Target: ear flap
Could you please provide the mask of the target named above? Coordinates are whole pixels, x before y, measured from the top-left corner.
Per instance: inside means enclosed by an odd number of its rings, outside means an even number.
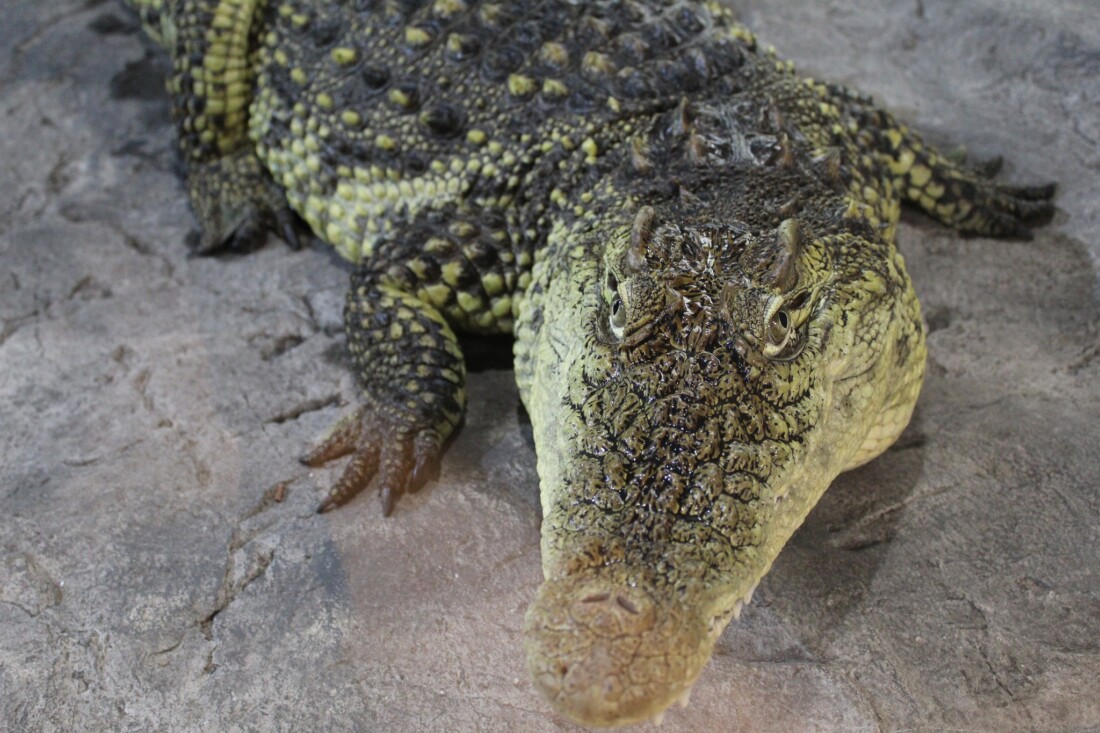
[[[762,278],[764,282],[776,288],[781,292],[789,292],[797,283],[797,271],[796,264],[802,245],[802,229],[797,219],[790,218],[781,222],[777,230],[775,242],[765,246],[760,263],[763,269]]]
[[[646,254],[650,246],[655,228],[655,212],[652,206],[643,206],[638,210],[632,227],[630,244],[623,257],[622,264],[622,272],[627,275],[639,274],[646,269]]]

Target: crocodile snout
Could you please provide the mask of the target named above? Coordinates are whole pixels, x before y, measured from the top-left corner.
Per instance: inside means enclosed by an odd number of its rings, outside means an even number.
[[[688,613],[683,606],[666,600],[653,588],[618,577],[610,568],[600,568],[576,576],[545,581],[525,618],[525,639],[528,669],[536,686],[560,713],[587,726],[610,727],[645,720],[661,714],[670,704],[685,697],[709,657],[713,643],[703,619]]]

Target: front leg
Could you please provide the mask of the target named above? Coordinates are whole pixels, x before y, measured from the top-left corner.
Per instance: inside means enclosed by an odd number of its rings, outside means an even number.
[[[428,303],[393,277],[365,268],[353,275],[345,309],[345,325],[350,352],[363,385],[363,405],[339,423],[326,440],[301,460],[311,467],[351,453],[352,459],[317,511],[325,512],[347,502],[369,485],[375,476],[385,515],[390,515],[396,497],[419,488],[436,470],[442,445],[461,420],[465,409],[465,364],[455,334],[434,305]]]
[[[249,110],[253,100],[257,28],[264,4],[255,0],[190,0],[184,3],[161,0],[126,0],[138,13],[148,34],[172,55],[173,70],[168,84],[178,131],[178,143],[186,170],[188,194],[199,225],[197,252],[204,253],[223,247],[245,250],[261,242],[269,229],[281,234],[291,246],[298,248],[297,221],[287,205],[283,189],[272,178],[259,159],[249,133]]]

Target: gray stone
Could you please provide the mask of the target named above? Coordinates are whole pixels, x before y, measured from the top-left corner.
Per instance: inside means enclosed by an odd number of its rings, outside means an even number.
[[[342,350],[340,311],[348,269],[322,247],[295,252],[275,243],[251,255],[189,259],[184,241],[193,225],[176,172],[162,58],[148,55],[132,21],[114,3],[4,3],[0,35],[0,458],[0,729],[15,731],[540,731],[577,729],[548,711],[526,678],[519,630],[539,579],[537,482],[532,445],[500,345],[489,344],[470,380],[470,416],[445,458],[439,482],[402,501],[388,520],[370,496],[325,517],[312,513],[337,469],[309,472],[294,461],[356,398]],[[735,1],[747,23],[807,71],[866,90],[944,145],[965,145],[976,158],[1005,154],[1009,180],[1060,183],[1059,216],[1030,243],[963,239],[914,214],[899,235],[931,328],[929,375],[915,420],[894,450],[838,480],[779,559],[740,620],[727,629],[687,708],[668,713],[670,731],[1100,731],[1100,359],[1096,265],[1100,258],[1100,20],[1094,0],[835,0]]]

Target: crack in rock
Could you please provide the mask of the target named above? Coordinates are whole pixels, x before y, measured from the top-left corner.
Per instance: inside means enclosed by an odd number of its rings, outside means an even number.
[[[296,420],[303,415],[312,412],[319,411],[340,404],[341,399],[339,394],[335,393],[324,397],[307,400],[266,420],[267,423],[281,424],[290,421]]]
[[[272,522],[246,529],[242,525],[275,506],[285,498],[287,485],[294,482],[295,478],[277,482],[266,490],[258,502],[239,519],[226,547],[226,563],[213,608],[199,620],[198,625],[206,641],[213,641],[213,626],[215,619],[239,597],[247,587],[265,574],[274,557],[276,546],[271,538],[257,539],[258,535],[270,527]],[[216,669],[212,652],[204,671],[209,673]]]
[[[224,573],[212,610],[199,620],[199,627],[206,641],[213,641],[213,624],[218,615],[230,606],[250,584],[265,574],[274,557],[275,547],[259,543],[260,547],[253,547],[247,552],[243,546],[248,543],[240,539],[240,531],[235,531],[227,548],[227,559]]]

